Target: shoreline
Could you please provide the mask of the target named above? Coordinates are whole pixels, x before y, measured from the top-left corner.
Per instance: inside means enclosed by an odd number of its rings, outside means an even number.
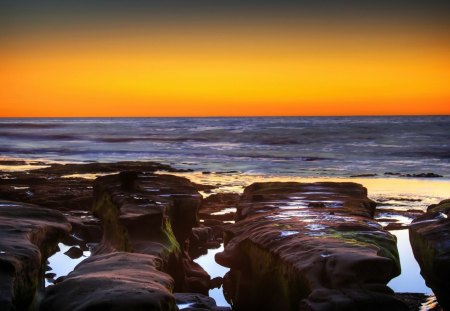
[[[412,210],[426,212],[426,207],[447,198],[450,191],[450,181],[442,178],[437,179],[401,178],[393,176],[387,177],[360,177],[356,178],[336,177],[301,177],[243,174],[238,172],[214,173],[165,171],[157,170],[153,174],[163,176],[167,174],[186,178],[199,187],[199,193],[205,198],[214,195],[233,193],[241,195],[244,188],[255,182],[263,183],[282,182],[316,183],[325,182],[344,182],[359,183],[368,189],[368,197],[375,201],[379,204],[378,209],[379,214],[374,217],[386,228],[392,223],[399,224],[403,227],[397,229],[405,229],[413,219],[411,215],[403,213]],[[48,163],[41,161],[35,165],[31,164],[37,171],[29,170],[30,165],[19,162],[7,165],[11,170],[5,171],[0,167],[3,178],[7,175],[24,174],[31,174],[44,170],[60,163]],[[89,182],[93,181],[96,177],[119,173],[113,170],[112,172],[61,174],[59,178],[66,179],[69,183],[73,180],[84,179]],[[413,261],[417,268],[417,263],[409,250],[406,260],[402,245],[400,257],[403,264]],[[399,246],[409,242],[404,237],[403,231],[391,232],[398,237]],[[214,248],[209,248],[206,256],[201,260],[214,260],[208,253],[215,254]],[[403,287],[397,284],[402,275],[397,278],[396,292]],[[24,187],[14,187],[18,191],[25,191]],[[416,275],[413,279],[421,277],[414,268]],[[411,275],[403,279],[411,281]],[[129,163],[142,163],[137,160]],[[87,163],[76,163],[82,166]],[[219,209],[215,214],[221,214]],[[210,275],[214,272],[207,271]],[[425,294],[430,294],[427,290]]]

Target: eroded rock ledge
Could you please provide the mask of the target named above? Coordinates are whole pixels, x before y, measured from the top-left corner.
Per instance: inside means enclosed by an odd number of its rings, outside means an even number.
[[[162,258],[162,269],[170,274],[175,280],[177,291],[193,291],[207,294],[209,287],[209,277],[203,269],[191,260],[187,252],[187,242],[193,227],[197,225],[197,212],[201,202],[201,197],[193,185],[187,179],[170,175],[143,174],[135,172],[124,172],[117,175],[106,176],[98,178],[94,185],[94,203],[93,212],[103,221],[103,238],[95,253],[106,253],[114,251],[122,251],[154,255]]]
[[[421,267],[421,273],[429,287],[431,287],[436,296],[440,305],[446,310],[450,310],[450,218],[450,200],[444,200],[438,204],[430,206],[425,214],[420,216],[414,220],[410,226],[409,232],[411,245],[416,259]]]
[[[225,230],[225,240],[226,246],[224,252],[216,255],[216,260],[221,264],[231,268],[224,281],[225,294],[232,301],[234,310],[407,310],[406,306],[394,297],[392,290],[385,285],[400,272],[400,267],[395,237],[385,231],[372,219],[375,209],[375,203],[367,198],[367,190],[359,184],[351,183],[315,183],[311,184],[291,183],[256,183],[246,188],[237,207],[237,222]]]
[[[174,285],[172,278],[159,270],[161,268],[162,262],[160,258],[150,255],[131,253],[115,252],[109,254],[93,256],[85,260],[62,282],[49,288],[41,306],[41,310],[54,311],[108,310],[154,310],[171,311],[178,310],[175,303],[175,299],[171,293]]]
[[[55,251],[58,241],[70,232],[70,225],[66,219],[60,212],[42,208],[34,205],[10,201],[0,200],[0,310],[27,310],[35,298],[38,288],[43,285],[43,267],[48,256]]]
[[[102,221],[103,237],[91,257],[80,264],[61,282],[49,288],[41,305],[41,310],[177,310],[175,300],[172,291],[192,292],[207,294],[210,287],[210,276],[188,256],[188,239],[194,226],[198,225],[197,214],[202,198],[192,183],[187,179],[170,175],[126,171],[121,173],[97,178],[94,183],[94,196],[93,213]],[[71,298],[74,302],[66,303]]]

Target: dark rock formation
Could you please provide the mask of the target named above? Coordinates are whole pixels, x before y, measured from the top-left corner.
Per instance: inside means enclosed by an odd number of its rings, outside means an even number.
[[[70,232],[70,225],[61,213],[28,204],[0,200],[0,310],[26,310],[32,304],[45,272],[43,267],[48,256],[55,251],[59,239]]]
[[[199,218],[204,220],[205,219],[214,219],[222,221],[234,221],[235,212],[230,210],[230,208],[236,208],[236,206],[239,201],[240,196],[236,193],[219,193],[217,194],[213,194],[203,200],[199,213]]]
[[[394,172],[385,172],[384,175],[395,176],[405,177],[420,178],[442,178],[443,176],[432,172],[422,173],[411,173],[405,174]]]
[[[436,205],[432,205],[425,214],[415,219],[412,223],[409,230],[411,245],[415,256],[421,268],[421,273],[426,281],[427,285],[432,288],[440,304],[444,310],[450,310],[450,218],[450,200],[445,200]]]
[[[77,247],[71,247],[69,250],[64,253],[64,254],[73,259],[80,258],[83,254],[83,250]]]
[[[408,306],[410,311],[426,310],[429,311],[442,311],[442,309],[437,305],[436,300],[434,296],[429,296],[425,294],[421,293],[396,293],[396,297],[402,301]]]
[[[232,309],[225,307],[218,307],[215,302],[213,298],[199,294],[195,293],[175,293],[174,295],[178,306],[181,310],[192,311],[228,311]]]
[[[189,252],[193,257],[197,257],[202,254],[206,254],[207,249],[218,248],[223,241],[223,232],[225,227],[234,222],[236,207],[240,197],[237,193],[217,193],[209,196],[202,201],[198,215],[201,223],[201,227],[197,227],[193,229],[190,239],[190,245]]]
[[[145,172],[153,172],[157,170],[178,171],[168,166],[153,162],[119,162],[117,163],[96,163],[74,164],[53,164],[49,167],[25,172],[13,172],[3,173],[4,177],[0,181],[0,198],[16,201],[30,203],[63,211],[80,210],[90,210],[92,203],[92,190],[93,180],[79,177],[75,174],[95,174],[116,173],[121,171],[134,170]]]
[[[207,293],[209,286],[209,277],[203,269],[191,260],[187,252],[188,240],[193,227],[197,225],[197,212],[201,202],[201,197],[193,185],[187,179],[170,175],[141,174],[136,172],[123,172],[117,175],[104,176],[97,179],[94,186],[95,196],[93,211],[103,222],[103,238],[95,253],[106,253],[116,251],[122,251],[147,254],[161,257],[163,265],[162,270],[167,272],[175,279],[177,291],[197,291],[201,293]]]
[[[225,230],[225,251],[216,255],[216,259],[220,264],[231,268],[224,281],[224,290],[227,298],[233,305],[233,310],[407,310],[407,306],[395,297],[391,289],[385,285],[400,272],[400,267],[395,237],[383,230],[372,218],[375,211],[375,203],[367,198],[367,190],[356,183],[319,183],[311,184],[289,183],[256,183],[246,188],[238,205],[237,218],[238,222]]]
[[[75,270],[68,275],[64,281],[48,288],[40,309],[44,311],[76,311],[99,310],[135,311],[142,310],[176,310],[175,299],[171,293],[173,286],[173,280],[166,274],[158,270],[162,265],[162,260],[154,256],[142,254],[116,252],[103,255],[93,256],[85,260],[77,266]]]
[[[351,175],[348,177],[354,178],[369,177],[374,177],[378,175],[374,173],[366,173],[364,174],[359,174]]]
[[[59,175],[48,173],[39,173],[35,171],[23,172],[8,173],[9,179],[3,178],[0,181],[0,197],[5,199],[35,204],[46,207],[62,211],[77,210],[89,210],[92,203],[92,181],[81,178],[64,178]]]
[[[407,210],[401,210],[382,208],[378,208],[375,214],[375,218],[377,222],[381,224],[385,230],[390,230],[388,231],[397,230],[401,230],[409,228],[409,223],[414,219],[424,213],[422,210],[411,209]]]

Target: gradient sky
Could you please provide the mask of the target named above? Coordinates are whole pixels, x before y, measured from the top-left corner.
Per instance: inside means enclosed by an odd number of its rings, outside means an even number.
[[[150,116],[358,115],[450,114],[450,1],[331,1],[244,1],[154,1],[11,1],[2,1],[0,9],[0,117]]]

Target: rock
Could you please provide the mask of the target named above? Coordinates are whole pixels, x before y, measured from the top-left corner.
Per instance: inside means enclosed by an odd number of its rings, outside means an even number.
[[[160,164],[155,162],[133,162],[104,163],[62,164],[53,164],[48,167],[29,171],[30,172],[8,172],[9,178],[2,178],[0,181],[0,197],[5,199],[35,204],[46,207],[63,211],[80,210],[90,210],[92,203],[92,197],[93,193],[92,188],[96,174],[109,174],[124,171],[154,172],[158,170],[175,171],[179,171],[167,165]],[[84,174],[87,178],[81,178]]]
[[[403,175],[407,177],[425,178],[440,178],[444,176],[434,173],[430,172],[428,173],[423,173],[413,174],[409,174]]]
[[[438,204],[431,204],[429,207],[428,205],[427,211],[431,211],[435,208],[444,204],[450,203],[450,199],[447,199],[442,201]]]
[[[215,300],[213,298],[203,295],[195,293],[175,293],[174,295],[176,299],[176,303],[180,310],[192,311],[196,310],[201,311],[205,310],[216,311],[228,311],[232,309],[225,307],[217,307]]]
[[[425,294],[421,293],[396,293],[396,297],[402,301],[407,305],[408,305],[410,311],[425,310],[430,311],[435,310],[433,311],[438,311],[438,309],[432,308],[423,308],[423,306],[428,303],[426,302],[431,298]]]
[[[151,255],[116,252],[104,255],[92,256],[81,263],[61,282],[47,288],[46,293],[39,309],[43,311],[67,311],[108,310],[126,311],[143,310],[176,310],[175,299],[171,293],[173,286],[173,281],[170,276],[158,270],[162,264],[160,259]]]
[[[201,184],[192,182],[192,183],[198,191],[202,191],[206,193],[211,193],[211,189],[212,190],[218,187],[213,185]]]
[[[400,273],[400,267],[395,237],[382,229],[372,218],[375,211],[375,203],[367,198],[367,190],[359,184],[351,183],[315,183],[311,184],[291,183],[256,183],[246,188],[237,207],[237,223],[225,229],[225,251],[216,255],[216,262],[231,269],[224,279],[224,291],[228,301],[233,301],[233,309],[242,310],[407,310],[407,306],[395,297],[392,291],[386,284]]]
[[[69,250],[64,253],[64,254],[73,259],[76,259],[81,257],[82,255],[83,257],[83,252],[80,248],[76,247],[71,247]]]
[[[98,162],[77,164],[72,163],[68,164],[52,164],[50,167],[36,170],[34,172],[60,175],[77,174],[113,173],[124,171],[154,172],[158,170],[162,170],[172,172],[182,172],[186,170],[178,170],[166,165],[155,162],[125,161],[113,163],[102,163]]]
[[[360,174],[350,175],[351,178],[369,177],[374,177],[378,175],[374,173],[367,173],[365,174]]]
[[[405,174],[394,172],[385,172],[384,175],[397,176],[405,177],[422,178],[440,178],[444,176],[434,173],[430,172],[426,173],[413,173]]]
[[[73,215],[73,212],[66,214],[66,216],[70,223],[72,227],[72,236],[77,240],[75,243],[71,244],[66,243],[66,245],[80,245],[80,247],[88,243],[97,243],[101,240],[102,236],[102,232],[100,220],[92,215],[91,213],[86,211],[84,215]]]
[[[50,279],[52,279],[56,277],[56,274],[54,273],[46,273],[45,276],[45,278]]]
[[[28,163],[26,161],[20,160],[0,160],[0,165],[10,166],[27,165]]]
[[[406,229],[410,226],[402,223],[390,222],[383,228],[386,230],[390,231],[397,230],[401,230]]]
[[[39,173],[33,170],[29,172],[16,172],[10,173],[14,178],[0,180],[0,197],[5,199],[35,204],[48,208],[57,209],[61,211],[78,210],[89,210],[92,204],[92,181],[81,178],[64,178],[60,175],[56,175],[48,173]]]
[[[190,181],[184,178],[170,175],[152,174],[143,174],[136,172],[122,172],[122,173],[97,178],[94,184],[94,202],[93,213],[102,220],[103,230],[103,237],[95,251],[97,254],[118,251],[122,251],[154,255],[160,257],[163,263],[162,270],[168,272],[175,280],[176,290],[183,291],[194,287],[201,292],[208,292],[209,277],[205,271],[192,261],[188,254],[188,239],[192,233],[192,228],[198,224],[197,213],[202,198]],[[203,289],[199,290],[200,284],[204,285]]]
[[[205,252],[206,249],[219,247],[223,239],[223,229],[229,224],[226,222],[234,221],[236,208],[240,196],[236,193],[219,193],[217,194],[212,194],[203,200],[198,213],[201,223],[209,229],[203,232],[203,234],[200,239],[199,233],[204,229],[200,228],[191,235],[190,244],[190,254],[195,257],[197,257]],[[204,235],[207,231],[208,235]]]
[[[425,280],[427,285],[433,290],[440,305],[446,310],[450,310],[450,222],[449,218],[450,210],[450,200],[445,200],[440,203],[428,209],[427,213],[417,218],[411,223],[409,231],[411,244],[415,257],[421,268],[421,273]]]
[[[190,248],[195,249],[204,246],[210,239],[213,230],[209,227],[196,227],[192,229],[192,233],[189,239],[190,244]]]
[[[402,174],[401,173],[393,172],[385,172],[384,175],[397,176],[402,176]]]
[[[216,194],[213,194],[204,199],[200,208],[199,216],[201,220],[212,219],[223,221],[227,221],[234,220],[235,213],[233,210],[238,202],[240,197],[238,193],[220,193]]]
[[[377,222],[381,224],[385,230],[400,230],[409,228],[409,223],[414,219],[424,213],[422,210],[408,209],[410,210],[401,210],[382,208],[378,208],[375,214],[375,218]]]
[[[0,200],[0,310],[27,310],[35,298],[36,292],[41,285],[41,281],[44,276],[46,259],[55,251],[59,239],[70,232],[70,225],[60,212],[49,210],[33,205],[22,203]]]

